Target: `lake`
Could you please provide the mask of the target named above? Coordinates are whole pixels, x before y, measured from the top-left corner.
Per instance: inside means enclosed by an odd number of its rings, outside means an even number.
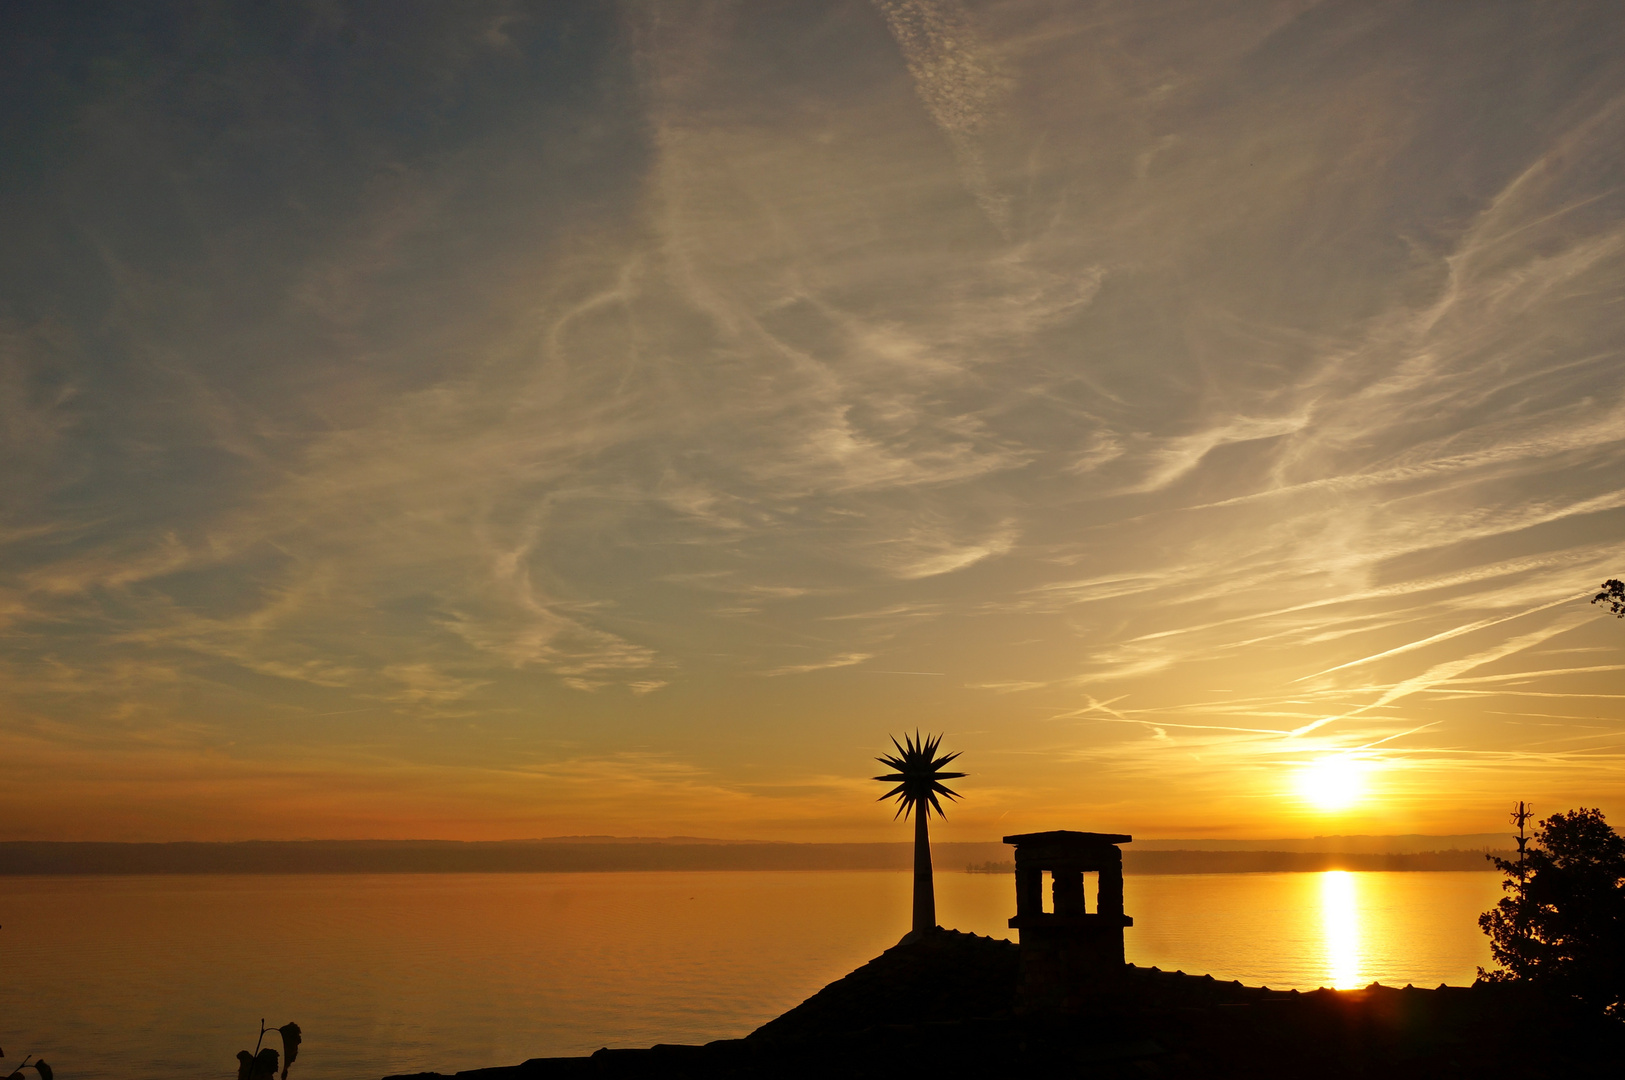
[[[48,1059],[59,1077],[234,1075],[236,1051],[253,1048],[261,1016],[272,1026],[298,1021],[307,1040],[290,1078],[369,1078],[430,1068],[444,1072],[614,1047],[741,1036],[892,945],[908,928],[911,877],[908,873],[810,871],[532,874],[0,877],[0,1042],[12,1067],[28,1052]],[[1489,953],[1475,918],[1501,895],[1496,873],[1332,873],[1128,876],[1125,885],[1130,961],[1277,987],[1468,984]],[[1010,876],[945,872],[936,877],[941,925],[1013,939],[1014,888]]]

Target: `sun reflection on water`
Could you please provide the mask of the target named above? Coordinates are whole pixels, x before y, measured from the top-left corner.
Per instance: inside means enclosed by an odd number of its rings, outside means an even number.
[[[1321,873],[1321,898],[1322,920],[1329,985],[1337,989],[1352,989],[1361,986],[1360,926],[1358,904],[1358,889],[1356,875],[1346,871],[1334,870]]]

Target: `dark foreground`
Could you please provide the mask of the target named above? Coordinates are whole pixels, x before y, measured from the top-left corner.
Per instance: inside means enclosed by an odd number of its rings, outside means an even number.
[[[1618,1025],[1586,1017],[1511,986],[1430,989],[1373,987],[1351,991],[1282,992],[1150,969],[1128,968],[1122,985],[1096,1008],[1079,1015],[1032,1015],[1015,1011],[1020,949],[1010,942],[942,930],[898,945],[745,1038],[637,1049],[603,1049],[589,1057],[532,1059],[520,1065],[458,1072],[455,1077],[485,1080],[591,1077],[896,1077],[928,1074],[1057,1077],[1427,1077],[1585,1077],[1625,1075],[1625,1040]],[[423,1073],[386,1080],[431,1080],[443,1074]]]

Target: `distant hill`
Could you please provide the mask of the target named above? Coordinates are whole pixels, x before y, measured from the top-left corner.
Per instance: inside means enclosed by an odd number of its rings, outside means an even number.
[[[657,837],[621,837],[605,835],[571,835],[564,836],[493,842],[516,844],[656,844],[689,845],[764,845],[786,842],[679,836]]]
[[[443,841],[277,841],[144,843],[0,842],[0,874],[325,873],[350,872],[391,873],[647,871],[659,870],[905,870],[913,864],[911,843],[839,844],[650,841],[569,837],[562,840],[475,842]],[[933,848],[939,869],[961,872],[967,864],[1007,857],[1010,849],[999,843],[938,843]]]
[[[521,841],[333,840],[145,843],[16,841],[0,843],[0,874],[340,873],[565,872],[683,870],[905,870],[912,866],[912,843],[782,843],[714,840],[686,837],[656,839],[583,836]],[[1305,840],[1235,841],[1152,841],[1125,848],[1125,870],[1130,874],[1348,870],[1488,870],[1483,854],[1488,841],[1504,846],[1499,836],[1409,837],[1334,837]],[[999,842],[937,842],[932,848],[938,873],[976,869],[1008,873],[1011,848]]]
[[[1246,839],[1137,839],[1128,850],[1147,851],[1183,850],[1188,851],[1259,851],[1400,854],[1457,850],[1499,850],[1513,847],[1510,832],[1484,834],[1425,835],[1421,834],[1387,835],[1335,835],[1306,838]]]
[[[1318,872],[1330,870],[1365,871],[1493,871],[1488,854],[1511,858],[1515,851],[1452,850],[1398,853],[1352,853],[1301,851],[1125,851],[1124,870],[1129,875],[1284,872]],[[1006,860],[970,865],[967,872],[987,874],[1012,874],[1014,862]]]

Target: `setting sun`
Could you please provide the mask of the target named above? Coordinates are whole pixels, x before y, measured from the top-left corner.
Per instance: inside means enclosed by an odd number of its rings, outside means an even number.
[[[1350,755],[1340,754],[1324,757],[1305,766],[1298,777],[1299,791],[1304,799],[1322,811],[1335,811],[1347,809],[1361,800],[1365,794],[1365,779],[1370,763]]]

